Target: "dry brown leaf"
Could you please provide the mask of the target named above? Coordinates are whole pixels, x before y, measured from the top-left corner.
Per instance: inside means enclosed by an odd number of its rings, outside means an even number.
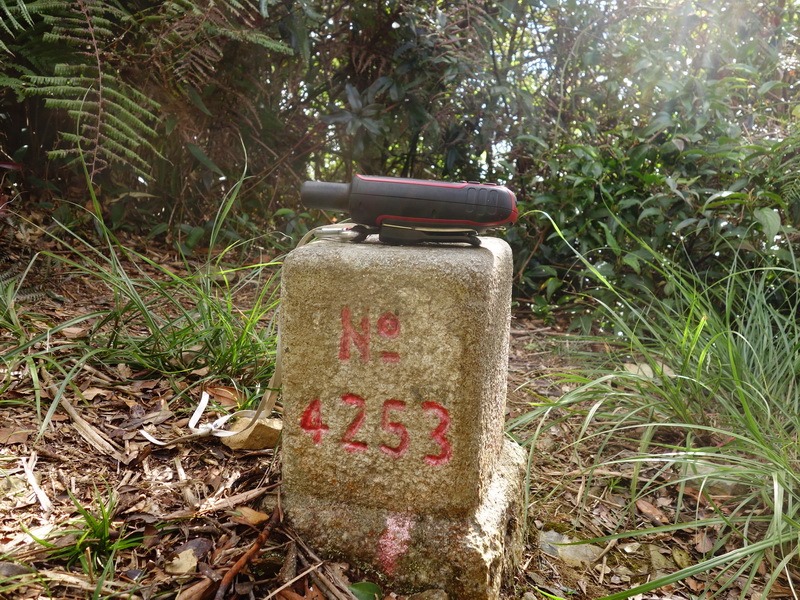
[[[705,531],[699,531],[694,536],[694,540],[695,548],[699,553],[705,554],[713,550],[714,545],[713,541]]]
[[[199,538],[194,538],[181,545],[177,550],[177,552],[182,552],[186,550],[191,550],[195,555],[199,559],[203,558],[211,549],[213,547],[213,543],[208,538],[197,537]]]
[[[692,592],[697,593],[704,591],[705,587],[706,587],[704,582],[697,581],[696,579],[690,577],[685,580],[685,582]]]
[[[212,400],[223,406],[228,407],[239,406],[242,401],[246,399],[237,389],[231,386],[209,386],[204,389],[211,397]]]
[[[70,326],[61,328],[61,332],[66,338],[71,339],[75,339],[79,338],[86,337],[88,333],[88,328],[80,326]]]
[[[676,546],[672,548],[671,553],[672,558],[676,565],[681,569],[687,568],[692,562],[692,558],[690,554],[681,548]]]
[[[207,578],[203,578],[202,580],[184,589],[177,595],[176,600],[210,600],[216,592],[217,586],[213,581]]]
[[[137,380],[133,382],[130,386],[131,389],[135,391],[147,390],[151,390],[157,387],[164,382],[156,379],[151,379],[149,380]]]
[[[641,543],[637,542],[632,542],[627,544],[622,545],[621,547],[623,551],[629,554],[636,552],[641,548]]]
[[[74,574],[56,570],[42,570],[38,572],[39,576],[51,586],[55,585],[64,587],[73,588],[105,597],[113,596],[116,597],[123,596],[127,597],[130,593],[129,584],[123,581],[108,580],[101,583],[91,580],[83,574]]]
[[[655,525],[661,525],[667,523],[667,518],[663,511],[662,511],[651,503],[643,499],[636,500],[636,506],[640,513],[643,515]]]
[[[0,428],[0,445],[21,444],[27,442],[30,435],[30,431],[24,430],[20,430],[13,428]]]
[[[170,574],[175,575],[183,575],[193,573],[196,571],[199,560],[205,556],[210,550],[213,544],[210,540],[203,538],[194,538],[179,547],[176,551],[175,557],[165,565],[165,571]]]
[[[34,492],[39,502],[44,513],[50,513],[52,510],[52,503],[47,495],[40,486],[36,478],[34,471],[38,458],[36,452],[32,452],[28,460],[23,460],[22,463],[27,482]]]
[[[309,589],[306,593],[305,598],[307,600],[326,600],[325,596],[322,593],[319,588],[314,588]]]
[[[656,365],[660,372],[659,374],[656,374],[650,364],[646,363],[623,363],[623,369],[629,373],[648,379],[654,379],[662,374],[667,377],[674,378],[676,375],[672,369],[667,365],[663,363],[657,363]]]
[[[127,464],[130,460],[122,454],[121,450],[103,436],[101,432],[88,423],[66,399],[62,397],[60,401],[61,405],[71,418],[76,429],[83,438],[97,450],[102,453],[113,458],[123,464]]]
[[[256,526],[269,520],[270,516],[264,513],[245,506],[241,506],[236,509],[236,514],[232,517],[232,521],[240,524]]]
[[[132,369],[127,365],[123,363],[119,363],[116,367],[117,372],[122,379],[126,380],[132,378]]]
[[[187,549],[177,553],[173,559],[165,565],[165,572],[172,575],[183,575],[195,572],[199,560],[192,549]]]
[[[232,425],[231,430],[238,432],[233,435],[221,438],[223,444],[234,450],[257,450],[276,447],[281,435],[283,424],[281,419],[260,417],[254,423],[248,418],[244,418],[237,421]]]
[[[671,506],[675,503],[674,498],[667,496],[661,496],[656,499],[656,505],[658,508],[662,508]]]
[[[90,401],[94,399],[95,397],[100,396],[107,398],[112,395],[112,391],[95,387],[91,387],[82,392],[85,399]]]

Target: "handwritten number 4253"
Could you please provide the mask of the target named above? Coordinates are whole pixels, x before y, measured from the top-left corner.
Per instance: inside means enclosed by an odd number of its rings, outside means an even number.
[[[406,426],[397,419],[408,408],[405,401],[390,399],[383,402],[381,414],[381,429],[389,435],[391,443],[382,443],[379,447],[381,452],[393,458],[399,458],[407,453],[411,440],[411,434]],[[423,459],[426,464],[434,466],[447,464],[452,459],[452,449],[447,434],[450,424],[450,414],[441,404],[431,401],[427,401],[420,404],[423,411],[437,418],[437,423],[426,435],[438,448],[439,452],[425,455]],[[342,447],[349,452],[360,452],[368,449],[368,443],[358,438],[366,420],[366,402],[361,396],[349,393],[341,396],[341,403],[356,408],[356,413],[339,440]],[[310,436],[314,444],[321,444],[324,435],[331,428],[323,421],[321,401],[315,398],[305,409],[300,420],[300,428]]]

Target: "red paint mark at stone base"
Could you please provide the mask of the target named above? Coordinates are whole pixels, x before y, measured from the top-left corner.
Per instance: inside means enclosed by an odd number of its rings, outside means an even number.
[[[391,514],[386,518],[386,526],[378,541],[377,557],[383,570],[386,574],[391,576],[396,569],[398,560],[407,553],[411,539],[411,531],[415,523],[413,517],[409,515]]]

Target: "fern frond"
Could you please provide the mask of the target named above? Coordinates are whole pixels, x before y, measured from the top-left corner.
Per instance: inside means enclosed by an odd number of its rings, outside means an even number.
[[[280,42],[278,42],[261,32],[248,30],[236,30],[211,28],[211,32],[222,37],[236,41],[258,45],[272,51],[287,54],[292,54],[292,50]]]
[[[92,178],[112,163],[122,163],[133,169],[140,177],[149,178],[148,163],[140,158],[143,150],[150,154],[158,154],[151,141],[156,137],[155,127],[158,104],[125,82],[119,72],[118,57],[110,50],[130,23],[130,16],[115,3],[96,0],[78,0],[68,3],[69,14],[46,13],[41,17],[51,28],[42,35],[42,40],[73,50],[71,59],[55,65],[50,74],[28,76],[27,95],[44,97],[46,107],[63,111],[71,117],[74,127],[71,131],[61,131],[61,141],[67,145],[50,153],[51,158],[71,158],[85,160]]]
[[[224,56],[223,42],[232,41],[258,45],[275,52],[291,54],[292,50],[284,44],[258,31],[257,24],[260,17],[257,1],[224,0],[215,2],[208,0],[171,0],[162,4],[162,11],[171,21],[171,25],[164,32],[162,37],[161,56],[171,57],[171,63],[163,65],[178,75],[181,82],[195,89],[201,89],[215,74],[217,66]]]
[[[280,0],[165,0],[161,2],[128,2],[124,0],[0,0],[0,63],[11,51],[9,68],[0,65],[4,98],[16,97],[31,103],[52,127],[36,129],[47,133],[45,140],[36,146],[53,158],[84,161],[92,177],[113,165],[124,165],[129,173],[148,179],[160,168],[170,177],[179,175],[164,167],[162,152],[169,155],[169,165],[180,164],[187,139],[213,140],[207,144],[216,151],[213,161],[224,155],[238,161],[233,150],[237,124],[258,132],[264,108],[259,103],[260,76],[255,67],[241,68],[241,57],[251,52],[262,60],[267,53],[292,53],[290,47],[264,33],[278,21],[265,19],[264,8]],[[222,129],[212,116],[224,109],[234,125]],[[213,98],[201,98],[205,89],[218,89]]]
[[[14,31],[18,31],[23,29],[23,27],[8,8],[5,2],[0,2],[0,10],[2,10],[4,17],[0,21],[0,28],[10,36],[14,36]]]
[[[777,181],[779,188],[779,192],[787,206],[800,203],[800,157],[795,157],[794,160],[786,161],[783,165],[783,173]]]
[[[0,0],[0,7],[3,17],[0,21],[0,27],[10,35],[28,28],[32,28],[35,25],[30,11],[35,13],[41,11],[44,7],[41,5],[47,3],[30,3],[36,6],[30,7],[23,0],[17,0],[14,5],[10,6],[6,0]]]

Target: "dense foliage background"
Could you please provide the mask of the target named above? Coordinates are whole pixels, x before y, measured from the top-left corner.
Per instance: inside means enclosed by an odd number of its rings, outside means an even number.
[[[281,229],[294,238],[319,215],[307,216],[298,205],[298,185],[307,178],[347,181],[354,172],[435,178],[502,181],[515,191],[526,215],[505,234],[515,248],[518,290],[544,311],[595,287],[569,245],[582,252],[603,274],[624,287],[646,286],[670,295],[669,285],[644,264],[649,254],[640,241],[712,278],[733,256],[784,261],[800,220],[800,159],[798,155],[798,7],[795,0],[534,0],[364,3],[260,0],[115,0],[0,0],[0,140],[4,164],[4,200],[19,204],[80,199],[83,159],[112,227],[134,227],[173,237],[188,249],[202,241],[231,181],[246,176],[229,234],[247,236]]]

